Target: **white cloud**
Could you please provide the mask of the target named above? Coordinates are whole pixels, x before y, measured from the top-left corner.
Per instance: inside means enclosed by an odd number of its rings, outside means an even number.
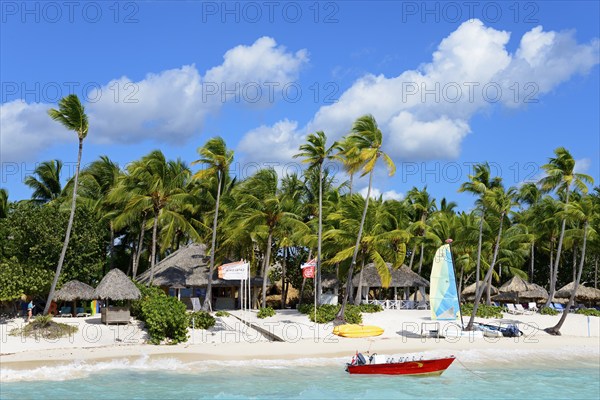
[[[238,145],[236,151],[242,153],[242,158],[258,162],[264,162],[281,163],[290,162],[298,151],[298,149],[303,140],[302,135],[297,131],[298,123],[295,121],[290,121],[286,119],[278,122],[272,126],[267,126],[263,125],[246,133]],[[301,161],[297,160],[298,164]]]
[[[576,159],[575,164],[574,171],[578,173],[587,173],[591,165],[591,160],[588,158],[583,158],[581,159]]]
[[[375,116],[385,136],[386,147],[391,157],[407,160],[454,159],[459,156],[462,142],[471,131],[469,121],[474,115],[498,103],[511,108],[525,106],[577,74],[584,74],[599,63],[599,39],[586,44],[577,44],[571,32],[546,32],[539,26],[524,34],[515,53],[509,53],[506,48],[510,38],[510,33],[487,27],[479,20],[472,20],[462,24],[439,44],[430,62],[415,70],[405,71],[394,77],[368,74],[360,78],[340,96],[337,103],[320,108],[300,132],[325,131],[332,140],[347,133],[356,118],[368,112]],[[276,146],[271,146],[271,153],[277,152]],[[262,147],[261,152],[270,153]]]
[[[393,190],[386,191],[382,193],[380,189],[374,188],[371,189],[370,198],[373,199],[377,199],[381,196],[383,200],[402,200],[405,194],[397,192]],[[368,187],[363,187],[358,193],[362,195],[362,197],[366,198],[368,189]]]
[[[90,129],[88,141],[98,143],[137,143],[145,140],[181,144],[201,132],[205,118],[218,112],[225,103],[234,101],[254,106],[253,100],[248,98],[255,95],[243,89],[248,83],[276,85],[281,87],[297,78],[301,68],[308,60],[306,49],[291,53],[268,37],[262,37],[249,46],[240,45],[226,52],[222,64],[211,68],[202,76],[193,64],[156,73],[150,73],[142,80],[133,82],[125,76],[111,81],[86,96],[89,101],[85,106],[90,118]],[[72,136],[46,115],[47,110],[57,105],[44,103],[28,104],[18,101],[1,104],[0,116],[2,131],[1,160],[26,161],[34,160],[42,149],[64,141]],[[272,103],[268,91],[268,86],[261,86],[263,105]],[[225,97],[224,92],[236,87],[240,89],[237,94]]]

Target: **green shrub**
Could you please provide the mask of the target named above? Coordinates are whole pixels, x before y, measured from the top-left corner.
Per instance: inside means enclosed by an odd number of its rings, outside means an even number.
[[[274,316],[276,314],[273,308],[269,307],[264,307],[266,308],[260,308],[258,313],[257,316],[260,319],[262,319]]]
[[[326,304],[318,307],[316,314],[316,321],[315,316],[314,310],[312,307],[308,314],[310,321],[322,324],[330,322],[334,320],[342,305],[332,305]],[[352,324],[357,324],[362,323],[362,317],[360,307],[351,305],[347,305],[345,310],[344,317],[347,323]]]
[[[142,303],[151,297],[158,297],[156,296],[168,297],[165,293],[160,287],[156,286],[148,286],[135,282],[136,286],[140,290],[141,294],[140,299],[131,302],[131,306],[130,310],[132,315],[133,316],[143,321],[142,310]]]
[[[502,318],[503,316],[502,311],[502,307],[494,306],[489,306],[482,304],[480,304],[477,309],[477,313],[476,316],[482,318]],[[461,305],[461,312],[463,316],[470,316],[473,311],[473,303],[467,303]]]
[[[309,314],[313,309],[314,311],[314,305],[309,303],[303,303],[305,304],[300,304],[298,307],[298,311],[303,314]]]
[[[187,341],[187,329],[189,321],[185,304],[175,298],[164,295],[152,295],[142,299],[141,304],[141,318],[145,322],[150,338],[151,343],[156,344],[160,344],[163,340],[168,339],[171,344],[183,342]]]
[[[381,305],[377,304],[361,304],[359,307],[361,312],[370,313],[374,313],[383,311],[383,307]]]
[[[8,333],[12,336],[23,335],[21,336],[49,339],[56,339],[74,334],[79,329],[75,326],[54,322],[51,315],[41,315],[36,317],[29,323],[22,328],[23,329],[17,328],[12,330]]]
[[[192,327],[192,319],[193,321],[193,327],[197,329],[208,329],[214,326],[216,322],[215,318],[207,312],[203,311],[198,311],[189,314],[189,327]]]
[[[578,314],[582,314],[588,316],[593,316],[600,317],[600,311],[595,309],[580,309],[575,312]]]
[[[547,315],[557,315],[558,313],[558,311],[552,308],[548,307],[542,307],[540,310],[540,314]]]
[[[217,311],[215,315],[218,317],[226,317],[230,315],[227,311]]]

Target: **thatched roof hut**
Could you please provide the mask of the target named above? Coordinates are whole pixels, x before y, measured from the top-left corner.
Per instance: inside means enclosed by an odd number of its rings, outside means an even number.
[[[582,301],[596,301],[600,300],[600,290],[593,288],[587,287],[581,284],[578,287],[577,292],[575,298]],[[556,292],[555,297],[562,298],[569,298],[573,291],[575,282],[571,282],[560,289]]]
[[[54,300],[72,301],[79,300],[90,300],[95,299],[94,294],[94,288],[86,284],[76,280],[72,280],[64,284],[61,289],[55,292],[54,296]]]
[[[494,300],[499,301],[519,301],[520,299],[525,300],[540,300],[548,298],[548,292],[542,287],[534,283],[528,283],[518,276],[515,276],[499,288],[500,294],[494,297]]]
[[[391,263],[386,263],[391,275],[391,281],[389,287],[429,287],[429,282],[406,266],[404,265],[397,269],[392,269]],[[362,273],[362,285],[370,287],[382,287],[381,279],[373,262],[364,266]],[[360,274],[356,274],[353,279],[353,285],[358,288],[360,278]]]
[[[155,265],[153,285],[172,288],[195,287],[203,287],[208,285],[208,277],[210,262],[210,257],[207,253],[207,248],[204,244],[192,243],[179,249]],[[218,265],[215,265],[212,278],[212,287],[226,287],[239,286],[239,281],[229,281],[218,278]],[[137,277],[138,282],[146,284],[150,283],[151,271],[148,270]],[[251,286],[262,286],[262,277],[251,278]]]
[[[475,282],[464,289],[461,294],[466,297],[474,297],[476,288],[476,282]],[[498,289],[492,285],[491,286],[491,294],[494,295],[498,293]],[[485,286],[484,285],[484,281],[479,281],[479,287]]]
[[[106,276],[101,280],[94,293],[94,298],[117,300],[129,300],[138,299],[141,295],[140,291],[130,279],[120,270],[115,268],[108,272]]]

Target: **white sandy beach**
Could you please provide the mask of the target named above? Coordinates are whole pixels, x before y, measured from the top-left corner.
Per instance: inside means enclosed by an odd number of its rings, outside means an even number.
[[[107,326],[100,324],[99,316],[86,318],[64,318],[61,322],[78,325],[78,332],[70,337],[54,340],[30,338],[9,335],[10,330],[24,323],[23,319],[17,319],[0,325],[1,343],[0,368],[13,370],[55,365],[67,362],[99,362],[118,359],[136,360],[141,356],[151,359],[171,358],[186,362],[214,360],[271,360],[348,357],[356,351],[386,354],[420,353],[444,355],[454,354],[466,362],[494,362],[500,365],[512,362],[519,357],[532,361],[584,358],[597,361],[600,357],[600,318],[574,314],[569,315],[559,337],[549,336],[542,329],[555,324],[561,316],[504,314],[503,320],[479,320],[486,323],[518,323],[525,336],[514,338],[486,338],[480,339],[458,338],[441,339],[420,337],[422,323],[431,323],[429,311],[407,310],[389,310],[372,314],[363,314],[363,323],[385,328],[384,334],[378,337],[358,339],[343,338],[331,334],[332,324],[313,324],[306,316],[292,310],[279,311],[275,317],[262,320],[257,319],[255,312],[232,312],[282,338],[286,342],[271,342],[255,330],[248,327],[232,316],[217,319],[217,325],[209,330],[190,330],[190,338],[187,343],[175,345],[154,345],[146,343],[147,336],[140,323]],[[456,328],[442,325],[442,330]]]

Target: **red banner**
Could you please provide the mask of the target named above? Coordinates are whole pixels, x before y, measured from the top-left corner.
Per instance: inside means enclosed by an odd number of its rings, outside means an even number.
[[[303,278],[307,278],[311,279],[314,278],[315,267],[314,266],[310,266],[302,269]]]

